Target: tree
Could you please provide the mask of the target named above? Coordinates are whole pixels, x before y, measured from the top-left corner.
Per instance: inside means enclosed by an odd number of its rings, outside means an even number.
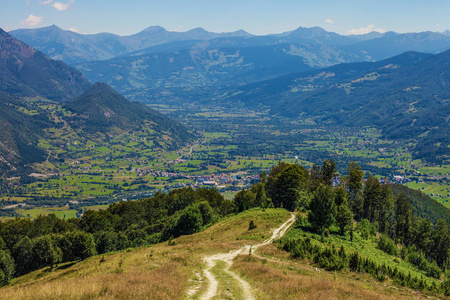
[[[198,207],[202,215],[203,222],[203,225],[206,225],[212,223],[215,218],[215,214],[214,211],[210,205],[207,201],[203,201],[203,202],[198,203]]]
[[[272,193],[272,200],[275,207],[282,207],[290,211],[294,211],[297,207],[302,197],[301,191],[305,188],[305,184],[307,180],[308,176],[307,170],[301,166],[295,165],[290,165],[275,177]]]
[[[15,244],[12,250],[12,255],[16,263],[16,275],[20,276],[21,275],[25,274],[34,269],[35,263],[33,260],[33,253],[34,243],[30,238],[26,236],[19,241]]]
[[[336,221],[336,225],[339,227],[341,236],[342,235],[344,235],[345,231],[347,231],[353,224],[353,215],[351,211],[348,206],[347,198],[343,197],[339,202],[340,202],[337,206]],[[341,197],[337,197],[339,194],[339,191],[336,195],[335,199],[337,199]]]
[[[394,205],[394,197],[390,185],[382,185],[382,196],[383,202],[381,208],[378,222],[379,224],[379,230],[383,233],[387,233],[391,234],[395,228]]]
[[[335,195],[335,203],[337,207],[339,206],[345,201],[347,204],[348,206],[348,196],[344,188],[342,187],[340,187],[336,190]]]
[[[334,178],[338,176],[338,173],[336,167],[336,162],[335,162],[331,159],[332,160],[326,159],[323,163],[320,176],[322,183],[329,186],[332,186],[333,180]]]
[[[65,260],[69,261],[76,260],[82,260],[94,255],[95,255],[96,251],[96,247],[93,236],[94,235],[78,230],[76,231],[69,232],[63,235],[62,241],[64,241],[64,246],[59,243],[64,255]]]
[[[418,224],[417,228],[415,228],[414,237],[414,242],[417,248],[420,250],[424,251],[425,253],[429,253],[431,249],[429,249],[433,246],[432,244],[433,226],[431,222],[429,220],[425,219],[421,219]]]
[[[312,193],[315,191],[320,184],[321,182],[321,171],[319,167],[315,164],[314,163],[312,167],[310,170],[308,186],[309,191]]]
[[[364,214],[364,218],[366,218],[372,223],[378,221],[379,219],[383,203],[382,195],[383,197],[382,187],[379,181],[375,176],[369,175],[367,181],[365,182],[363,194],[364,201],[363,208]]]
[[[269,178],[267,179],[266,186],[266,191],[270,198],[273,198],[274,187],[276,180],[277,176],[283,171],[290,166],[290,164],[282,162],[279,162],[277,166],[274,166],[271,170],[269,174]]]
[[[322,232],[326,229],[330,227],[335,221],[336,215],[336,206],[334,200],[334,191],[332,187],[323,185],[320,185],[314,193],[311,200],[310,205],[310,212],[308,216],[308,220],[313,227],[317,230]]]
[[[363,210],[363,199],[361,190],[363,185],[362,180],[365,174],[361,170],[360,166],[354,161],[348,164],[347,171],[347,175],[343,180],[346,186],[349,197],[349,205],[356,219],[359,220],[362,218]]]
[[[15,266],[14,261],[10,254],[8,250],[0,250],[0,286],[4,286],[10,282],[14,275],[15,270]]]
[[[450,239],[448,226],[447,226],[446,222],[441,219],[439,219],[433,232],[432,236],[433,244],[430,248],[431,254],[441,268],[445,267],[449,267],[444,265],[448,261],[449,257]]]
[[[250,209],[253,205],[255,201],[255,196],[252,192],[252,191],[247,189],[243,189],[236,194],[234,198],[234,202],[238,212],[241,212]]]
[[[62,260],[62,252],[60,248],[56,244],[53,238],[49,234],[44,236],[40,237],[33,240],[34,244],[33,251],[35,261],[38,267],[43,267],[48,266],[51,268]]]
[[[412,219],[412,207],[410,202],[408,198],[406,198],[403,194],[399,194],[396,200],[395,214],[396,222],[396,240],[401,243],[406,244],[404,243],[409,243],[410,239],[410,235]]]
[[[201,212],[198,207],[194,206],[189,206],[183,211],[181,215],[178,219],[172,233],[174,237],[179,237],[177,236],[192,234],[198,232],[203,224],[203,220]]]
[[[260,207],[267,207],[268,205],[268,200],[266,195],[265,188],[263,183],[261,183],[257,185],[258,188],[256,193],[255,204]]]

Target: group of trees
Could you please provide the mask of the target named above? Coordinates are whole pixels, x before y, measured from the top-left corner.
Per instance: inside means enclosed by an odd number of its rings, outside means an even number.
[[[89,210],[84,213],[81,218],[74,218],[66,220],[59,219],[53,214],[45,216],[39,216],[33,220],[26,218],[17,218],[0,222],[0,285],[7,284],[13,277],[22,275],[36,269],[48,266],[52,268],[58,263],[84,259],[93,255],[169,240],[180,235],[192,234],[213,223],[225,215],[239,211],[233,202],[226,200],[215,189],[200,189],[185,188],[174,190],[167,194],[157,193],[154,197],[133,201],[115,203],[110,205],[108,209],[96,211]]]
[[[338,228],[341,235],[348,233],[353,238],[355,220],[359,224],[359,228],[367,227],[367,234],[380,232],[383,236],[383,243],[380,243],[380,248],[388,252],[394,251],[397,255],[397,244],[403,245],[401,256],[425,271],[432,277],[436,277],[436,267],[443,269],[450,267],[450,232],[447,224],[443,219],[436,220],[436,212],[429,213],[417,207],[413,208],[417,213],[413,213],[412,201],[401,192],[394,196],[390,184],[383,184],[375,177],[371,175],[365,176],[360,167],[354,162],[348,164],[346,175],[337,180],[338,175],[335,162],[331,160],[325,160],[322,166],[313,165],[309,171],[302,166],[281,162],[271,170],[269,175],[261,174],[261,182],[253,185],[251,189],[240,191],[235,198],[235,203],[240,211],[256,206],[267,206],[282,207],[292,211],[298,209],[307,212],[307,220],[312,229],[321,234],[328,233],[331,227]],[[419,206],[426,206],[423,201]]]

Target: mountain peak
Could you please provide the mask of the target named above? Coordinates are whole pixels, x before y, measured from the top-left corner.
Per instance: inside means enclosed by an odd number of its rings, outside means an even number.
[[[157,26],[150,26],[138,33],[138,34],[143,33],[149,33],[151,34],[156,33],[164,32],[168,31],[164,28],[160,26],[156,25]]]
[[[204,29],[205,28],[200,27],[196,27],[198,28],[194,28],[186,32],[197,33],[207,33],[209,32]]]
[[[53,25],[41,28],[42,30],[55,31],[65,31],[56,25],[54,23]]]

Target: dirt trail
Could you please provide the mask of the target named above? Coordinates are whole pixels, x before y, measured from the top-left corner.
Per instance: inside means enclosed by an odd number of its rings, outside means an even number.
[[[224,270],[226,272],[230,275],[237,281],[240,283],[243,293],[243,299],[253,300],[254,298],[251,292],[251,288],[248,282],[247,282],[241,278],[235,273],[230,270],[232,263],[233,259],[237,256],[241,254],[248,254],[251,250],[252,252],[256,251],[258,247],[272,243],[274,239],[282,237],[293,223],[294,223],[296,215],[292,214],[290,219],[280,226],[279,228],[275,229],[271,237],[262,243],[255,245],[249,246],[251,245],[244,246],[243,248],[223,254],[217,254],[205,257],[204,257],[207,267],[204,271],[204,276],[208,279],[209,283],[208,289],[200,299],[207,300],[211,299],[217,295],[218,283],[217,279],[215,277],[210,271],[216,264],[216,262],[220,260],[225,262],[227,266]]]

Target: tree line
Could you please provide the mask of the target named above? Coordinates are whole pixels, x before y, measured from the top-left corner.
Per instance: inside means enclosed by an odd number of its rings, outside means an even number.
[[[88,210],[79,218],[72,218],[67,220],[59,219],[53,213],[46,216],[41,215],[33,220],[26,218],[16,218],[0,222],[0,285],[8,284],[13,278],[43,267],[48,267],[52,268],[59,263],[80,260],[98,254],[167,241],[182,235],[195,233],[216,222],[223,217],[237,211],[233,202],[225,199],[214,189],[202,189],[183,188],[171,191],[167,194],[158,191],[153,197],[134,201],[123,201],[112,204],[105,210]]]

